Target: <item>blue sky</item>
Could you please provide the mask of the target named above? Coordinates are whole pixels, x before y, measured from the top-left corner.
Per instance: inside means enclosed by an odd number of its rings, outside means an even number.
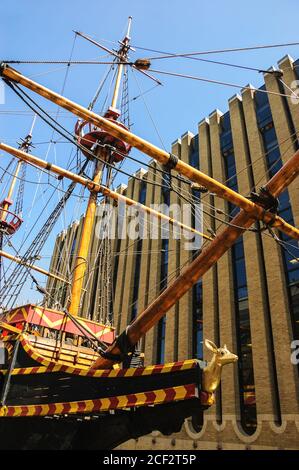
[[[1,22],[0,39],[1,59],[30,59],[63,60],[69,58],[74,40],[73,30],[80,30],[100,41],[116,41],[122,38],[129,14],[133,17],[131,36],[133,46],[176,52],[185,52],[299,41],[297,12],[298,4],[297,0],[266,0],[262,2],[255,0],[245,4],[235,0],[225,2],[218,0],[207,2],[197,0],[141,0],[113,1],[43,0],[16,0],[12,2],[1,2],[0,11]],[[227,101],[238,89],[164,76],[160,76],[163,85],[144,95],[146,102],[165,147],[169,149],[171,143],[187,131],[197,133],[197,123],[217,107],[224,112],[228,109]],[[244,85],[250,82],[257,87],[263,83],[259,73],[184,59],[170,59],[153,62],[155,68],[231,82]],[[107,66],[102,65],[92,66],[71,66],[65,86],[64,95],[81,104],[88,104]],[[25,110],[25,106],[7,89],[5,104],[0,105],[0,140],[12,145],[28,131],[32,119],[30,115],[11,114],[10,112]],[[295,58],[299,58],[299,46],[212,55],[207,58],[260,68],[267,68],[275,64],[284,54],[289,53]],[[32,183],[26,193],[25,204],[29,220],[13,241],[18,249],[22,246],[24,234],[29,232],[36,233],[37,228],[32,229],[33,222],[47,201],[46,184],[38,188]],[[54,65],[16,65],[18,70],[56,91],[61,92],[67,68]],[[158,145],[162,145],[141,98],[132,102],[131,111],[132,131]],[[34,151],[37,156],[55,161],[61,166],[66,165],[70,155],[70,145],[59,145],[37,144]],[[94,46],[77,37],[72,59],[97,59],[104,54]],[[34,142],[49,142],[53,132],[38,119],[34,133]],[[78,216],[83,207],[78,206],[78,200],[74,198],[70,205],[70,209],[58,223],[53,236],[61,230],[72,215]],[[58,119],[72,131],[75,121],[63,111]],[[138,76],[139,85],[143,91],[152,87],[152,81]],[[135,79],[131,76],[130,97],[140,94]],[[137,48],[130,58],[135,59],[151,54]],[[53,104],[37,98],[38,102],[52,112],[57,109]],[[36,170],[30,169],[27,178],[34,182],[39,176]],[[28,285],[21,300],[36,295]],[[127,162],[124,167],[131,173],[138,168]],[[4,167],[7,162],[7,158],[0,153],[0,167]],[[50,256],[52,239],[44,251]],[[57,192],[51,201],[57,202],[61,193]],[[126,177],[120,176],[116,183],[126,182]],[[50,258],[46,258],[40,263],[46,266]],[[117,47],[109,42],[103,42],[109,47]],[[50,203],[43,216],[53,207]],[[46,177],[42,176],[41,181],[47,183]]]

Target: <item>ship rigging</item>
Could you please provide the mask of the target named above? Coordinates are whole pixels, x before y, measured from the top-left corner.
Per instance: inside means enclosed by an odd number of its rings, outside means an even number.
[[[92,429],[94,436],[86,445],[107,447],[114,446],[130,437],[147,433],[156,428],[166,433],[177,431],[186,417],[202,412],[214,403],[222,366],[238,359],[226,346],[219,348],[209,340],[204,343],[213,354],[211,364],[191,358],[181,362],[144,367],[139,352],[139,341],[168,311],[223,255],[245,231],[257,230],[251,226],[258,220],[273,234],[274,228],[298,241],[299,230],[277,215],[277,198],[299,174],[299,151],[276,173],[260,191],[245,197],[166,151],[131,132],[128,85],[128,69],[143,75],[158,86],[162,83],[155,76],[166,72],[151,68],[151,61],[160,57],[140,58],[132,62],[129,55],[133,50],[130,40],[131,20],[129,16],[126,33],[117,50],[107,48],[84,33],[75,32],[75,36],[83,39],[111,55],[110,67],[87,108],[40,84],[11,67],[9,62],[22,63],[22,61],[6,61],[1,64],[0,72],[5,84],[36,114],[30,130],[17,148],[0,142],[0,149],[13,157],[3,175],[9,179],[8,191],[0,205],[0,244],[1,346],[6,356],[0,371],[0,435],[7,433],[6,444],[14,432],[21,436],[24,449],[31,446],[28,428],[33,422],[38,429],[39,445],[43,446],[50,432],[64,438],[62,443],[76,449],[81,445],[86,428]],[[113,322],[113,276],[111,260],[111,241],[109,235],[101,241],[94,267],[88,266],[88,257],[100,194],[102,209],[108,213],[110,200],[132,206],[172,225],[202,236],[206,242],[192,262],[184,267],[172,282],[116,337]],[[203,193],[211,193],[237,206],[239,211],[222,231],[204,233],[112,189],[115,172],[124,172],[122,165],[134,148],[156,161],[164,184],[174,191],[176,182],[183,182]],[[17,250],[12,254],[5,251],[7,247],[14,250],[14,234],[21,230],[24,217],[23,206],[27,164],[39,169],[60,181],[69,181],[62,195],[23,254]],[[73,270],[66,275],[42,268],[36,265],[57,222],[78,186],[89,192]],[[41,119],[76,149],[76,164],[67,168],[40,158],[36,155],[33,137],[36,118]],[[73,133],[61,125],[23,89],[28,89],[78,117]],[[82,300],[87,291],[86,281],[92,268],[96,271],[101,295],[91,303],[97,308],[81,317]],[[42,303],[16,306],[19,295],[28,276],[43,297]],[[52,294],[35,278],[35,272],[60,281],[62,288],[61,304],[51,308]],[[113,83],[110,105],[104,100],[102,113],[95,112],[96,103],[109,76]],[[128,426],[124,430],[116,431],[118,423],[133,420],[139,433],[132,433]],[[16,263],[5,272],[3,259]],[[181,56],[176,54],[168,54],[160,59]],[[87,415],[91,422],[82,421]],[[102,436],[105,427],[108,436]]]

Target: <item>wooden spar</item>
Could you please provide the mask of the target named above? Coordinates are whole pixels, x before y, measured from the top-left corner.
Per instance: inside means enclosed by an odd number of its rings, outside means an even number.
[[[108,188],[99,184],[95,184],[93,181],[57,166],[44,161],[39,158],[3,143],[0,142],[0,149],[1,149],[20,159],[31,163],[40,168],[46,169],[54,173],[67,178],[82,185],[87,187],[90,191],[99,192],[107,196],[116,201],[121,202],[129,206],[136,206],[136,208],[161,220],[165,220],[170,224],[179,227],[184,230],[189,231],[208,240],[214,240],[211,237],[168,216],[123,195],[111,190]],[[298,239],[299,237],[299,230],[298,232]]]
[[[57,104],[83,119],[109,132],[110,134],[123,140],[164,165],[168,164],[172,159],[169,153],[148,142],[144,139],[134,134],[101,116],[35,82],[4,63],[0,68],[0,74],[7,79],[19,83],[51,101]],[[287,234],[289,236],[298,239],[298,231],[291,228],[283,220],[276,217],[271,213],[265,212],[263,208],[219,182],[182,161],[178,160],[174,165],[175,171],[183,175],[192,181],[202,185],[218,196],[238,206],[254,218],[262,220],[266,223],[274,222],[273,226]]]
[[[12,202],[11,200],[13,195],[14,190],[22,164],[22,161],[19,160],[16,167],[8,192],[7,196],[2,207],[2,214],[0,215],[0,219],[1,221],[5,221],[7,217],[9,208]],[[35,115],[32,122],[31,128],[28,135],[25,138],[20,145],[20,149],[25,151],[28,152],[31,145],[32,134],[36,119],[36,115]]]
[[[113,96],[111,106],[114,108],[118,107],[117,106],[117,102],[119,93],[119,89],[122,75],[123,69],[123,64],[119,64],[118,67],[116,81],[116,85]]]
[[[47,162],[21,150],[10,146],[0,141],[0,148],[8,153],[15,156],[20,159],[31,163],[40,168],[43,168],[54,173],[67,178],[71,180],[87,187],[91,191],[100,192],[114,200],[125,203],[126,205],[135,206],[139,209],[160,219],[168,221],[171,225],[175,225],[211,241],[214,239],[188,226],[153,209],[139,203],[106,187],[99,184],[95,184],[93,181],[69,171],[56,165]],[[262,208],[263,220],[271,221],[271,226],[280,230],[292,238],[299,239],[299,230],[286,222],[280,217],[266,211],[266,213]],[[257,209],[261,209],[261,207],[254,203],[252,203]]]
[[[212,267],[245,231],[248,228],[254,223],[255,219],[242,210],[232,221],[234,225],[223,230],[202,252],[162,293],[159,297],[152,302],[126,329],[126,333],[129,344],[134,346],[145,333],[156,324],[177,301]],[[265,186],[276,198],[294,180],[299,173],[299,150],[293,156],[271,179]],[[117,360],[107,359],[103,357],[98,359],[93,365],[93,369],[111,368]],[[107,350],[108,354],[117,355],[121,353],[116,341]]]
[[[93,44],[117,58],[119,59],[119,63],[120,65],[120,60],[121,58],[119,52],[117,52],[106,47],[83,33],[78,31],[74,31],[76,34],[82,37]],[[136,66],[134,63],[128,62],[126,56],[123,60],[122,64],[128,64],[142,74],[146,76],[157,83],[158,85],[162,85],[161,81],[144,70]],[[129,17],[129,25],[127,35],[126,37],[128,37],[130,32],[130,25],[132,18],[133,17]],[[121,43],[121,45],[125,43],[124,39]]]
[[[7,201],[9,202],[5,202],[2,208],[2,213],[1,217],[0,217],[2,221],[6,220],[8,214],[8,210],[11,202],[10,203],[12,197],[15,186],[18,176],[21,166],[22,162],[20,160],[17,164],[17,166],[10,185],[7,197]]]
[[[83,288],[84,279],[87,267],[87,261],[93,227],[96,214],[97,198],[98,191],[91,190],[84,219],[83,224],[79,247],[76,257],[70,299],[70,303],[68,307],[69,311],[73,316],[79,315],[82,288]],[[99,184],[101,180],[103,168],[103,162],[97,161],[93,177],[93,184]]]
[[[0,250],[0,257],[4,257],[12,261],[25,266],[31,269],[46,275],[47,276],[56,279],[65,283],[70,284],[70,281],[67,280],[59,276],[44,269],[24,261],[20,258],[14,256],[2,250]]]
[[[22,333],[22,330],[4,322],[0,320],[0,326],[1,328],[6,330],[12,333],[14,333],[18,334]]]
[[[88,264],[88,256],[92,235],[96,214],[98,191],[92,189],[89,198],[85,214],[78,250],[76,257],[70,296],[70,301],[68,307],[70,314],[76,316],[80,313],[81,295]],[[102,178],[104,162],[109,160],[109,150],[101,147],[98,151],[100,160],[95,161],[95,167],[92,181],[94,185],[100,185]],[[123,64],[119,62],[112,100],[111,108],[116,108],[118,99],[123,70]],[[126,59],[127,55],[129,40],[129,33],[131,25],[131,16],[128,23],[127,33],[123,41],[119,56],[121,60]]]
[[[123,70],[124,65],[123,64],[127,59],[127,55],[130,39],[129,34],[130,36],[130,32],[132,17],[129,17],[128,22],[127,32],[122,42],[122,46],[117,56],[119,60],[116,80],[111,105],[113,108],[117,108],[117,104],[118,100],[120,86]]]

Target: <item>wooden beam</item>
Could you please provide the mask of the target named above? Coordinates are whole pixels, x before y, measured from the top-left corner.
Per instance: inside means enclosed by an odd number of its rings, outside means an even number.
[[[127,327],[126,331],[127,339],[131,345],[135,345],[143,335],[158,322],[175,303],[212,267],[246,230],[255,222],[254,218],[244,211],[241,211],[232,221],[233,227],[231,226],[222,231],[202,252],[190,265],[186,267],[178,277],[164,290],[160,296],[156,299]],[[276,197],[294,180],[299,173],[299,152],[296,152],[294,156],[276,173],[266,185],[266,188]],[[102,357],[93,364],[93,369],[111,368],[116,361]],[[107,350],[108,353],[118,355],[121,353],[116,340]]]
[[[165,165],[172,161],[172,155],[149,142],[101,116],[66,98],[28,78],[6,64],[2,63],[0,67],[0,73],[4,78],[22,85],[87,121],[105,130],[114,136],[123,140],[160,163]],[[294,229],[280,218],[274,215],[269,212],[265,212],[263,208],[219,182],[182,161],[177,160],[174,167],[175,171],[193,181],[202,185],[219,197],[226,199],[233,204],[238,206],[254,218],[262,220],[266,223],[270,222],[273,226],[287,234],[288,236],[299,239],[299,231]]]
[[[42,268],[32,264],[24,262],[25,261],[20,258],[16,257],[2,250],[0,250],[0,257],[3,257],[8,259],[12,261],[25,266],[31,269],[41,273],[49,277],[56,279],[65,283],[70,284],[70,281],[67,280],[61,277]]]
[[[11,332],[12,333],[21,334],[22,332],[22,330],[15,327],[0,320],[0,328],[4,329]]]
[[[114,200],[121,202],[129,206],[135,206],[140,210],[153,216],[158,218],[158,219],[167,221],[169,224],[177,226],[184,230],[191,232],[206,239],[211,241],[213,238],[168,216],[123,195],[111,190],[108,188],[92,181],[86,178],[71,172],[53,164],[51,164],[21,150],[0,142],[0,148],[10,154],[22,160],[35,165],[40,168],[43,168],[56,174],[65,177],[86,187],[92,192],[100,192]],[[298,239],[299,237],[299,230],[298,232]]]

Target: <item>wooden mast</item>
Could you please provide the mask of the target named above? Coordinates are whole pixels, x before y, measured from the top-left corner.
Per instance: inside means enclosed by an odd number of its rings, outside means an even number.
[[[167,152],[150,143],[144,139],[119,126],[113,122],[50,90],[26,77],[6,64],[2,64],[0,70],[0,74],[6,78],[21,84],[51,101],[55,103],[93,124],[102,128],[114,136],[126,142],[164,165],[168,165],[174,158]],[[271,222],[271,224],[291,237],[298,239],[298,230],[289,227],[284,220],[269,212],[265,211],[262,207],[205,174],[189,165],[181,160],[174,160],[173,165],[175,171],[183,175],[191,180],[204,186],[219,197],[223,198],[236,205],[255,218],[260,219],[267,223]]]
[[[11,200],[18,177],[22,165],[22,161],[19,160],[12,178],[8,192],[7,197],[5,198],[3,206],[1,207],[2,211],[0,218],[1,221],[5,221],[7,217],[8,213],[9,212],[7,212],[12,202]],[[28,134],[22,142],[19,148],[28,152],[31,144],[32,134],[36,119],[36,115],[34,115],[30,130]]]
[[[127,31],[126,35],[122,42],[123,46],[121,50],[120,54],[118,54],[119,59],[118,60],[118,65],[116,81],[113,95],[111,105],[113,108],[117,108],[118,97],[119,95],[120,86],[123,70],[123,63],[127,61],[127,55],[130,39],[130,31],[131,27],[132,17],[130,16],[128,20],[128,24]]]
[[[76,256],[75,265],[71,287],[70,300],[68,307],[69,312],[74,316],[79,315],[81,297],[87,266],[87,261],[96,213],[98,191],[91,190],[84,219],[83,223],[82,232],[79,244],[78,252]],[[101,181],[103,172],[104,164],[103,162],[109,159],[109,151],[105,149],[99,149],[97,153],[101,161],[96,161],[93,177],[93,181],[94,185],[99,185]],[[118,66],[111,107],[116,108],[117,106],[123,68],[123,64],[121,62]],[[124,52],[118,62],[125,60],[127,55],[129,40],[129,35],[131,24],[131,16],[128,23],[127,33],[124,40],[124,46],[120,49]]]
[[[0,208],[1,212],[0,221],[5,221],[7,217],[9,208],[11,204],[11,200],[15,186],[22,163],[23,162],[19,160],[11,182],[10,185],[7,196],[4,201],[3,206]]]
[[[87,267],[87,260],[91,238],[96,212],[97,195],[98,193],[92,190],[90,194],[83,223],[82,232],[76,257],[70,295],[70,303],[68,307],[69,312],[74,316],[78,315],[80,307],[80,302],[84,279]],[[93,176],[93,184],[99,184],[102,176],[103,164],[102,162],[96,162],[96,165]]]
[[[3,242],[3,233],[7,230],[9,226],[14,230],[10,233],[14,233],[17,228],[16,226],[12,227],[12,224],[7,223],[8,216],[16,216],[19,222],[17,227],[19,227],[23,220],[19,216],[19,214],[14,214],[8,210],[12,203],[12,197],[22,164],[23,164],[22,160],[18,160],[8,191],[7,196],[0,204],[0,223],[4,232],[1,229],[0,236],[0,279],[1,277],[1,273],[2,257],[7,257],[2,250]],[[32,134],[36,119],[36,114],[34,116],[30,130],[28,134],[19,146],[19,149],[24,150],[26,153],[29,152],[30,146],[31,146]]]

